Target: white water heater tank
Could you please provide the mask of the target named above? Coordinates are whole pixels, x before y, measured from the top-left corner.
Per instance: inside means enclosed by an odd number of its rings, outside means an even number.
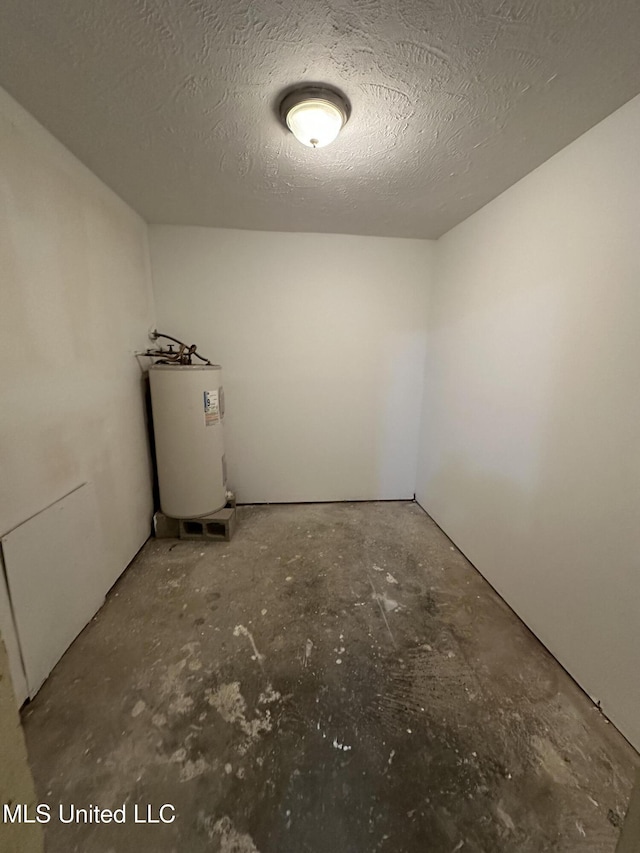
[[[226,470],[223,435],[224,399],[220,365],[206,365],[154,364],[149,368],[149,372],[161,509],[164,514],[173,518],[195,518],[214,513],[226,505]]]

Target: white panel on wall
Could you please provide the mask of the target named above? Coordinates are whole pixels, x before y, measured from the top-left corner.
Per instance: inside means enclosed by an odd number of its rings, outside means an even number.
[[[6,649],[10,673],[12,681],[14,694],[19,708],[28,698],[28,689],[17,635],[6,580],[6,575],[2,554],[2,550],[0,546],[0,638],[4,643]]]
[[[2,538],[2,548],[10,597],[27,679],[29,695],[33,697],[64,652],[97,611],[104,600],[105,554],[97,512],[95,492],[91,484],[84,484],[13,530]]]
[[[5,533],[87,480],[95,485],[97,519],[105,533],[106,575],[100,579],[100,596],[111,586],[149,535],[152,510],[150,464],[145,418],[143,378],[133,352],[148,345],[148,330],[154,323],[146,223],[0,89],[0,268],[2,272],[2,308],[0,312],[0,349],[3,368],[0,374],[0,535]]]
[[[640,747],[640,555],[640,171],[638,167],[640,96],[622,108],[439,241],[431,299],[417,498],[589,694],[601,701],[604,711],[636,747]]]
[[[152,226],[149,233],[159,330],[197,343],[201,352],[224,367],[227,406],[225,441],[231,486],[243,502],[309,501],[413,498],[426,330],[426,304],[432,244],[428,241],[307,234],[266,233],[203,228]]]

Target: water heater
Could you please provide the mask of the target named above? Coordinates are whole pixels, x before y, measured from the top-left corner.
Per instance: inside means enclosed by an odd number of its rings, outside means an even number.
[[[216,512],[226,504],[226,472],[223,435],[224,399],[220,365],[154,364],[149,369],[150,384],[161,508],[164,514],[173,518],[196,518]]]

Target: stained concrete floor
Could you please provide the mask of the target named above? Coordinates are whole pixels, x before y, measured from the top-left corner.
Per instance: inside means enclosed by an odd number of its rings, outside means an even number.
[[[231,544],[151,540],[113,590],[104,608],[70,649],[24,715],[28,746],[41,801],[57,805],[128,807],[126,824],[61,824],[55,819],[45,827],[49,853],[153,853],[215,851],[222,853],[530,853],[582,851],[613,853],[639,757],[428,517],[413,503],[363,503],[242,507],[239,530]],[[133,824],[133,805],[143,815],[167,802],[176,808],[172,824]]]

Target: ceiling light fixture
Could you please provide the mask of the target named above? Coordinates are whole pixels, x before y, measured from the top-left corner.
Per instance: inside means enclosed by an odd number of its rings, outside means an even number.
[[[350,116],[350,105],[344,96],[337,91],[325,86],[308,86],[295,89],[284,97],[280,105],[280,116],[283,122],[300,142],[306,146],[314,148],[321,148],[333,142]]]

